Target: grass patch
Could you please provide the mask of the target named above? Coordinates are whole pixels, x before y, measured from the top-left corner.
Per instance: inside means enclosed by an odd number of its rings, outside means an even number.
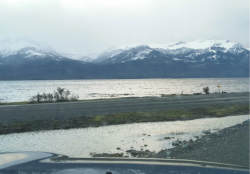
[[[199,118],[203,118],[208,116],[213,117],[221,117],[231,115],[238,115],[249,114],[249,105],[232,105],[230,106],[216,106],[202,107],[191,109],[178,109],[157,111],[139,112],[123,112],[111,114],[101,115],[90,117],[82,117],[72,118],[65,120],[54,120],[56,119],[48,120],[38,120],[27,122],[15,122],[10,124],[6,124],[0,123],[0,134],[17,133],[30,131],[49,130],[77,128],[95,127],[109,125],[114,125],[134,123],[149,122],[171,121],[178,120],[190,120]]]
[[[193,116],[192,112],[185,110],[166,110],[165,111],[161,111],[141,112],[122,112],[114,114],[111,114],[96,116],[90,120],[93,124],[99,124],[104,123],[104,125],[107,124],[122,124],[131,123],[150,122],[162,121],[179,120],[184,120],[189,119]]]
[[[23,102],[0,102],[0,105],[20,105],[27,104],[30,102],[25,101]]]
[[[13,102],[8,104],[12,105],[19,105],[28,104],[30,102]]]
[[[205,108],[205,111],[204,111],[207,115],[220,117],[223,116],[239,114],[245,114],[245,113],[249,114],[249,105],[237,106],[239,105],[232,105],[234,106],[226,107],[226,108],[221,106],[217,106]]]
[[[161,94],[161,97],[168,97],[181,96],[186,96],[195,95],[193,94]]]

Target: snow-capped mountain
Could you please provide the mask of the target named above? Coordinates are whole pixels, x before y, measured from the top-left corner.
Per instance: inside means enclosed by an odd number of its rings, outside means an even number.
[[[85,78],[86,74],[94,73],[96,65],[89,64],[85,62],[77,60],[73,60],[63,56],[56,51],[50,46],[47,44],[39,42],[23,37],[21,38],[6,38],[0,41],[0,79],[8,80],[11,79],[64,79]]]
[[[115,46],[111,47],[104,51],[99,53],[100,54],[97,54],[95,59],[91,62],[96,63],[100,63],[107,59],[111,58],[111,59],[117,55],[121,53],[130,49],[143,46],[142,44],[135,44],[131,45],[125,45]]]
[[[10,37],[7,37],[1,40],[0,41],[0,57],[6,57],[19,54],[23,58],[30,58],[28,59],[35,58],[48,58],[48,57],[57,59],[65,58],[82,61],[84,62],[88,62],[92,61],[92,60],[97,57],[91,55],[89,56],[81,53],[81,52],[74,50],[58,51],[54,50],[51,46],[45,43],[33,40],[29,38],[23,37],[14,38]]]
[[[191,42],[179,42],[171,44],[138,44],[117,46],[109,48],[105,51],[88,54],[84,54],[75,51],[61,52],[56,51],[49,45],[26,38],[20,38],[14,39],[10,38],[6,38],[0,41],[0,80],[21,79],[88,79],[103,78],[107,79],[114,78],[159,78],[216,77],[249,77],[249,50],[245,49],[239,44],[224,40],[209,40],[201,39]]]
[[[166,55],[160,52],[145,45],[141,45],[141,46],[132,47],[128,49],[120,50],[116,50],[120,52],[117,55],[116,53],[118,52],[113,51],[111,55],[108,59],[105,59],[101,62],[99,63],[104,64],[111,64],[122,63],[130,61],[140,60],[152,58],[153,59],[155,59],[163,56],[166,57]],[[101,59],[100,58],[97,59],[92,62],[98,62],[96,61]]]
[[[52,48],[52,47],[47,44],[42,42],[38,42],[25,37],[22,37],[16,38],[7,37],[1,40],[0,41],[0,56],[5,57],[12,55],[20,54],[24,55],[25,58],[41,58],[49,56],[62,56],[57,52]]]
[[[247,58],[249,54],[249,51],[241,46],[239,43],[234,43],[227,40],[211,40],[201,39],[191,42],[179,42],[171,44],[141,44],[125,45],[112,47],[107,50],[98,56],[92,63],[108,64],[123,63],[129,61],[148,59],[153,58],[155,62],[160,57],[165,57],[168,62],[174,61],[193,62],[203,62],[209,60],[215,63],[219,63],[218,59],[232,59],[232,56],[237,56],[241,55],[245,58]]]
[[[225,51],[227,51],[235,45],[239,45],[239,44],[231,42],[228,40],[217,40],[209,39],[207,40],[203,38],[202,38],[195,41],[186,43],[187,42],[177,42],[177,43],[161,45],[157,44],[149,44],[150,47],[155,48],[163,49],[168,50],[176,50],[182,48],[187,48],[197,50],[210,48],[214,46],[221,47],[225,49]]]
[[[66,51],[68,52],[61,51],[60,54],[61,55],[64,57],[76,60],[78,60],[86,62],[90,62],[96,58],[96,57],[90,55],[86,55],[76,50],[72,50],[74,51]]]

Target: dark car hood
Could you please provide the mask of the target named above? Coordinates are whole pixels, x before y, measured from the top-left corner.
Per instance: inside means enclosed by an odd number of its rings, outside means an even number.
[[[4,153],[0,154],[0,173],[35,173],[37,174],[44,173],[48,174],[53,173],[64,173],[62,174],[71,173],[77,173],[98,174],[110,172],[113,174],[133,173],[134,174],[142,174],[171,173],[229,173],[247,173],[249,172],[247,168],[240,166],[206,162],[185,160],[156,159],[152,159],[124,158],[70,158],[66,156],[51,153],[41,152],[20,152],[16,153]]]

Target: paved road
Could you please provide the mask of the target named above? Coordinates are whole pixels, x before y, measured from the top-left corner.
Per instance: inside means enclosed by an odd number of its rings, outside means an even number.
[[[180,96],[162,97],[164,98],[158,97],[130,98],[117,99],[105,100],[97,100],[76,102],[58,103],[39,104],[19,105],[12,105],[0,106],[0,122],[5,123],[10,123],[17,120],[22,121],[42,119],[65,119],[82,116],[87,117],[103,114],[122,112],[137,111],[157,110],[161,110],[181,108],[192,108],[200,106],[214,105],[243,104],[249,104],[249,92],[243,93],[214,94],[204,95]]]

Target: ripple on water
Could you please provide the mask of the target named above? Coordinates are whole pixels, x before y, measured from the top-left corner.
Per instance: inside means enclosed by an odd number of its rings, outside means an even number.
[[[249,92],[249,78],[218,78],[214,79],[210,78],[200,78],[198,79],[120,79],[98,80],[52,80],[34,81],[36,80],[28,81],[0,81],[0,90],[1,98],[6,102],[28,101],[32,96],[38,93],[48,92],[52,92],[58,87],[60,87],[68,89],[75,94],[79,95],[80,99],[107,98],[128,97],[132,95],[123,95],[126,94],[133,94],[133,97],[155,96],[159,96],[162,94],[189,94],[203,92],[202,87],[209,86],[211,92],[214,92],[218,90],[217,86],[220,85],[221,86],[221,90],[229,92]]]
[[[193,137],[203,135],[201,130],[208,129],[212,129],[213,132],[242,122],[249,118],[248,114],[240,116],[231,116],[220,118],[209,118],[185,121],[158,122],[150,123],[144,123],[121,125],[117,125],[94,128],[87,128],[63,130],[44,131],[23,133],[17,133],[0,136],[0,152],[36,151],[43,151],[67,155],[73,157],[90,157],[90,152],[102,153],[106,152],[106,153],[110,152],[114,153],[119,152],[127,153],[125,151],[132,148],[136,150],[141,150],[139,149],[154,151],[158,152],[162,149],[172,148],[172,142],[178,139],[185,140],[196,139]],[[170,139],[164,139],[164,137],[175,137]],[[117,150],[118,146],[121,150]]]

